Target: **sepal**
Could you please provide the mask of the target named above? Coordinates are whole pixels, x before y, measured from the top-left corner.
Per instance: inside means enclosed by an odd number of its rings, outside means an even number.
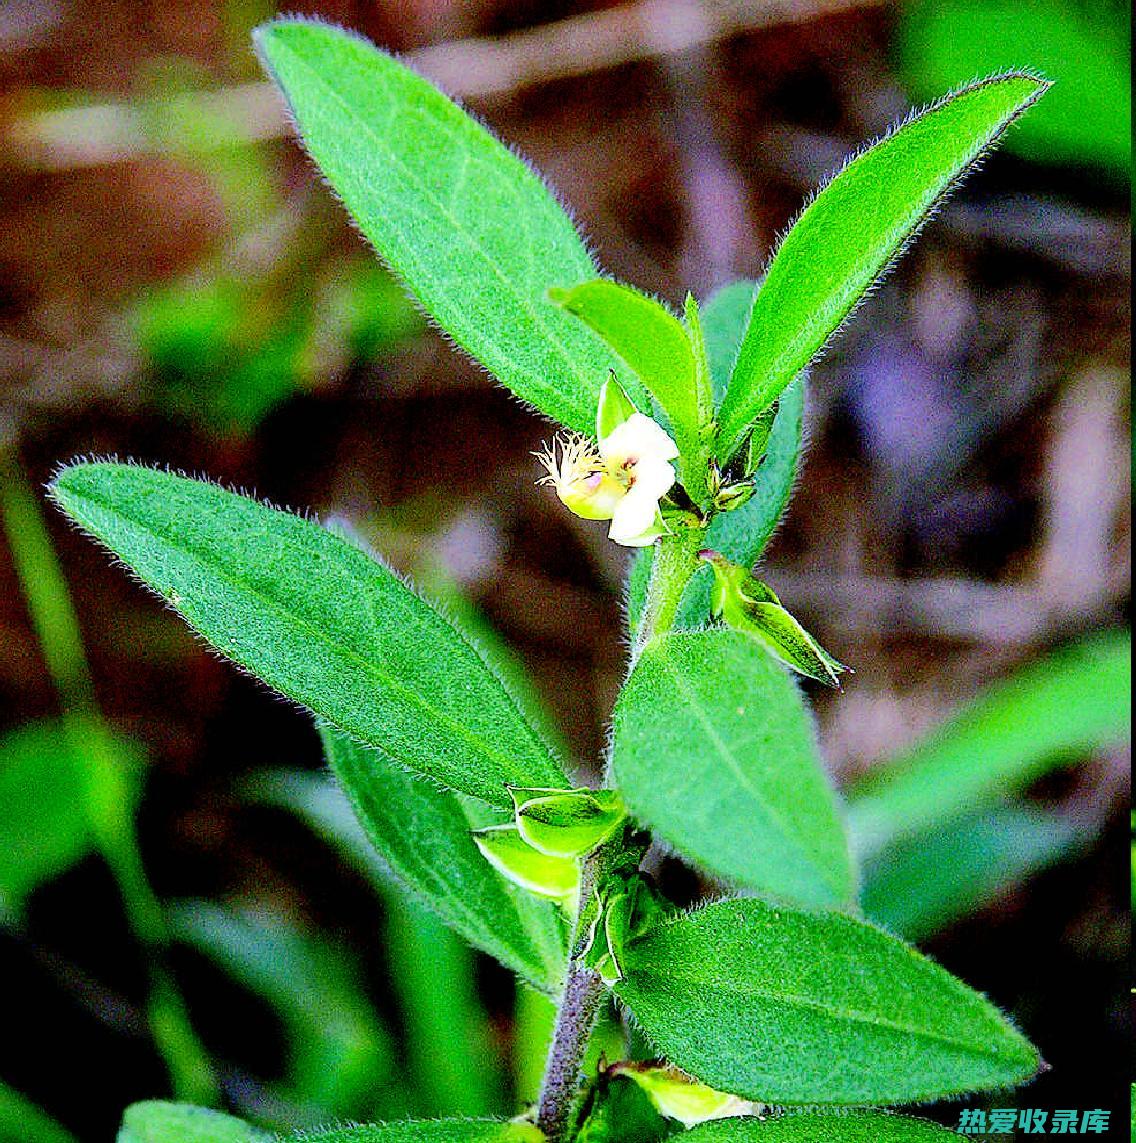
[[[522,788],[510,788],[509,792],[514,802],[515,820],[520,835],[533,848],[546,855],[565,858],[582,857],[610,838],[625,820],[626,814],[620,794],[613,790]]]
[[[715,578],[711,591],[711,611],[731,627],[755,637],[773,654],[793,670],[835,688],[840,689],[839,675],[852,670],[827,653],[820,645],[781,604],[774,592],[744,568],[731,563],[714,550],[706,549],[699,553],[701,559],[711,564]]]
[[[579,869],[575,860],[541,853],[526,842],[514,823],[473,830],[471,836],[485,858],[504,876],[515,884],[537,895],[555,900],[570,910],[574,911],[579,887]]]
[[[686,1129],[703,1122],[754,1113],[755,1105],[734,1095],[716,1090],[688,1076],[678,1068],[669,1065],[631,1062],[621,1062],[609,1069],[611,1074],[622,1074],[635,1082],[648,1096],[661,1115],[680,1121]]]
[[[609,436],[614,430],[638,411],[633,403],[616,379],[613,370],[601,388],[597,409],[596,426],[596,438],[602,440]]]

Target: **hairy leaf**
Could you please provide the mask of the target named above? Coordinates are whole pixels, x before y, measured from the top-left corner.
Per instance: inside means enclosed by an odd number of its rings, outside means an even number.
[[[366,237],[438,324],[515,394],[577,431],[591,431],[600,387],[612,367],[630,385],[628,371],[594,333],[547,299],[549,287],[570,287],[597,277],[598,271],[572,223],[539,177],[494,137],[422,77],[360,37],[311,21],[287,19],[264,24],[254,34],[263,62],[285,94],[305,146]]]
[[[234,1117],[215,1111],[191,1105],[158,1101],[148,1101],[134,1104],[127,1108],[117,1138],[117,1143],[270,1143],[273,1137]]]
[[[1131,729],[1131,633],[1112,632],[1092,637],[1055,652],[989,688],[971,704],[901,758],[878,771],[855,789],[848,812],[857,849],[867,855],[896,839],[943,823],[997,801],[1003,794],[1024,785],[1054,767],[1081,758],[1096,748],[1129,740]]]
[[[745,634],[722,630],[673,632],[652,641],[641,654],[615,708],[612,765],[616,781],[633,815],[682,853],[714,873],[738,883],[807,904],[848,904],[854,897],[854,883],[845,837],[826,778],[819,764],[812,725],[797,687],[761,646]]]
[[[472,825],[458,798],[407,774],[380,751],[364,747],[342,734],[325,727],[322,731],[327,759],[347,794],[375,849],[397,878],[413,895],[465,938],[544,990],[555,990],[562,976],[567,937],[555,906],[513,888],[483,857],[471,835]]]
[[[355,546],[314,523],[205,483],[142,467],[88,462],[63,469],[52,484],[52,494],[64,511],[119,556],[217,650],[283,693],[361,740],[382,748],[396,763],[460,791],[509,808],[506,784],[564,786],[567,780],[503,686],[467,640],[388,569]]]
[[[960,1138],[957,1134],[933,1123],[908,1117],[879,1113],[823,1114],[804,1113],[784,1115],[768,1121],[748,1119],[729,1119],[700,1125],[684,1137],[684,1143],[809,1143],[946,1143]]]
[[[756,418],[776,400],[796,375],[810,363],[874,282],[902,250],[940,200],[1018,116],[1044,93],[1048,84],[1028,75],[1011,73],[972,84],[928,107],[849,162],[817,195],[780,244],[757,295],[719,418],[718,457],[725,462],[735,454]]]
[[[842,914],[800,912],[751,898],[719,902],[654,929],[624,950],[625,978],[614,987],[655,1045],[668,1059],[710,1086],[759,1101],[780,1104],[881,1104],[914,1102],[977,1089],[1003,1088],[1034,1076],[1040,1061],[1032,1046],[984,998],[902,942],[867,923]]]
[[[629,286],[607,280],[598,279],[554,294],[556,301],[600,335],[637,375],[665,412],[684,460],[697,464],[702,454],[695,377],[695,363],[690,340],[682,324],[660,303]],[[697,498],[698,492],[689,484],[690,472],[687,476],[688,491]],[[651,416],[652,409],[639,410]]]

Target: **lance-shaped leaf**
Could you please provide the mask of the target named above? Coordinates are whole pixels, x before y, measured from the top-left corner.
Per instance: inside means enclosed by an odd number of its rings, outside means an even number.
[[[652,641],[641,654],[615,706],[612,761],[616,782],[632,814],[685,856],[731,881],[807,904],[839,905],[851,902],[855,892],[845,836],[836,812],[834,796],[819,764],[812,725],[796,685],[762,648],[744,634],[723,630],[671,633]]]
[[[909,119],[848,163],[816,196],[780,244],[758,293],[720,414],[717,454],[724,463],[736,453],[752,424],[823,347],[876,280],[884,272],[944,196],[1017,117],[1046,91],[1047,83],[1029,75],[1011,73],[976,83],[952,94]]]
[[[913,1118],[883,1113],[858,1113],[839,1113],[821,1114],[813,1113],[787,1114],[768,1121],[732,1119],[701,1125],[683,1137],[684,1143],[949,1143],[960,1138],[957,1134],[936,1124]]]
[[[288,1143],[293,1140],[297,1143],[544,1143],[545,1136],[532,1124],[476,1119],[448,1120],[412,1120],[382,1124],[343,1127],[286,1137],[280,1143]]]
[[[771,589],[742,566],[732,564],[716,551],[704,549],[699,557],[711,564],[715,579],[711,594],[711,611],[731,627],[754,637],[782,662],[797,672],[839,689],[839,675],[850,669],[827,653],[820,645],[782,605]]]
[[[511,887],[487,862],[470,835],[471,823],[458,796],[411,776],[378,750],[367,748],[326,726],[321,729],[327,760],[347,795],[375,851],[398,882],[462,936],[545,991],[555,990],[562,978],[567,935],[554,905]],[[326,831],[341,835],[344,828],[330,821],[327,803],[312,806],[310,794],[301,808]],[[292,790],[293,801],[303,793]]]
[[[1032,1078],[1041,1063],[1035,1050],[987,1000],[904,943],[869,924],[840,913],[807,913],[751,898],[719,902],[655,928],[623,951],[624,978],[614,986],[655,1046],[671,1061],[710,1086],[758,1101],[779,1104],[882,1104],[921,1101],[978,1089],[1002,1088]]]
[[[629,286],[599,278],[567,290],[553,291],[553,300],[599,334],[628,365],[666,413],[684,461],[684,477],[689,491],[697,498],[697,490],[690,487],[690,482],[701,459],[702,449],[699,438],[699,413],[696,388],[696,365],[690,339],[682,324],[660,303]]]
[[[564,775],[496,676],[466,639],[390,570],[362,550],[316,524],[205,483],[141,467],[92,462],[63,469],[52,484],[52,495],[66,513],[120,557],[145,583],[170,603],[214,648],[290,698],[363,741],[379,747],[397,763],[459,791],[510,808],[506,785],[567,785]]]
[[[570,287],[597,277],[597,270],[573,224],[536,173],[425,79],[358,36],[315,22],[288,18],[263,25],[254,35],[263,62],[286,96],[303,143],[364,234],[435,321],[463,348],[517,395],[576,431],[591,431],[600,386],[612,367],[631,385],[627,369],[593,332],[547,299],[549,287]]]
[[[764,459],[752,477],[753,493],[740,507],[714,515],[707,537],[707,546],[719,551],[733,562],[750,568],[759,561],[787,508],[800,465],[806,392],[803,377],[793,382],[780,397]],[[739,281],[716,291],[701,308],[701,320],[716,398],[724,393],[756,289],[754,282]],[[701,568],[691,579],[681,604],[679,626],[692,627],[704,624],[708,618],[710,589],[713,579],[709,568]],[[635,629],[645,596],[654,549],[644,548],[634,560],[628,587],[628,607],[630,630]]]
[[[116,1143],[269,1143],[274,1137],[234,1117],[213,1110],[186,1104],[158,1101],[135,1103],[126,1109]]]

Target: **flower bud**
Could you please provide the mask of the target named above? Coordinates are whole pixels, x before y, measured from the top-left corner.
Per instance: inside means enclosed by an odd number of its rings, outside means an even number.
[[[744,568],[731,563],[714,550],[706,549],[699,553],[700,558],[711,564],[715,578],[711,593],[711,607],[714,615],[721,618],[730,626],[756,638],[778,659],[797,672],[839,689],[839,674],[851,670],[827,653],[819,644],[781,604],[774,592]]]
[[[515,884],[537,895],[555,900],[574,911],[579,885],[579,868],[574,860],[545,854],[533,848],[524,840],[514,823],[472,830],[472,837],[484,857],[504,876]]]
[[[617,791],[581,789],[571,790],[509,788],[514,803],[516,824],[521,835],[530,846],[547,855],[568,858],[580,857],[590,852],[613,835],[626,817],[622,801]]]

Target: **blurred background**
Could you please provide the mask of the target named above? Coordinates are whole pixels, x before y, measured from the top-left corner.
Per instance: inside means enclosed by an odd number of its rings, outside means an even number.
[[[452,600],[500,651],[528,669],[570,756],[592,775],[624,664],[622,597],[626,553],[537,487],[532,451],[550,431],[425,326],[367,250],[295,144],[250,51],[249,29],[275,9],[256,0],[8,0],[0,10],[0,510],[0,1140],[110,1140],[125,1103],[179,1090],[277,1127],[352,1117],[505,1112],[536,1091],[548,1009],[391,890],[328,783],[309,719],[204,651],[181,624],[42,503],[53,465],[79,454],[110,454],[173,466],[352,523],[396,566]],[[865,872],[865,911],[909,937],[1012,1014],[1053,1068],[1033,1086],[985,1105],[1109,1110],[1126,1138],[1129,872],[1129,9],[1113,0],[651,0],[615,6],[584,0],[405,0],[303,5],[399,51],[531,158],[570,205],[606,270],[674,303],[759,271],[812,186],[909,109],[965,80],[1009,66],[1036,68],[1058,84],[936,218],[811,375],[807,461],[762,576],[828,649],[857,670],[843,694],[813,693],[825,758],[844,793]],[[701,888],[686,869],[664,862],[662,880],[683,901]]]

